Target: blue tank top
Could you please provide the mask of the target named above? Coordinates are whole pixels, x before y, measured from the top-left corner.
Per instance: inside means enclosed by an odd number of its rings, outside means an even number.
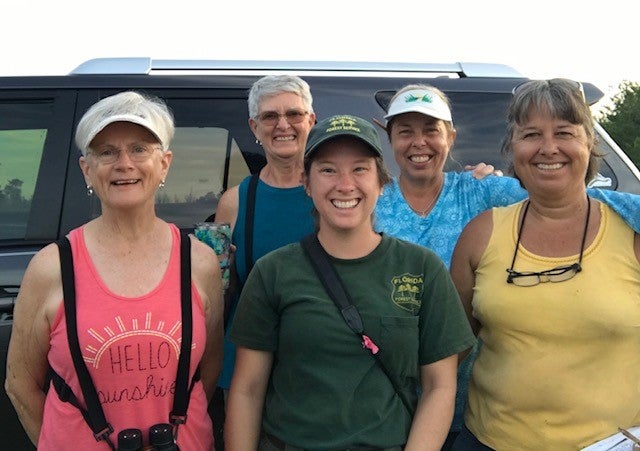
[[[306,193],[303,186],[288,188],[277,188],[258,180],[255,201],[253,228],[253,264],[261,257],[274,250],[287,244],[298,241],[306,235],[313,232],[315,228],[314,220],[312,215],[313,203],[310,197]],[[237,218],[232,235],[232,243],[236,246],[235,257],[235,264],[239,283],[244,284],[248,275],[245,260],[246,247],[245,242],[245,224],[247,212],[247,200],[249,183],[251,175],[242,181],[239,186],[239,202]],[[223,366],[218,385],[223,388],[229,387],[235,361],[235,347],[225,336]],[[232,300],[230,318],[233,319],[240,291],[236,289],[236,294]]]

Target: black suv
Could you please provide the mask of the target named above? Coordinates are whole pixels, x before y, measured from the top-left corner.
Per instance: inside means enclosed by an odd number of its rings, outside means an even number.
[[[175,114],[176,134],[172,146],[174,157],[166,185],[157,198],[157,214],[187,230],[214,213],[219,196],[228,187],[237,184],[248,174],[257,172],[264,163],[264,154],[248,127],[247,95],[252,83],[262,75],[274,73],[294,73],[304,78],[311,86],[314,110],[320,119],[339,113],[383,120],[385,107],[396,90],[410,83],[429,83],[445,91],[453,103],[453,117],[458,136],[447,170],[463,170],[465,164],[486,162],[506,171],[506,164],[499,152],[505,121],[505,111],[514,87],[527,79],[509,67],[489,64],[423,64],[217,61],[174,61],[143,58],[90,60],[66,76],[0,77],[0,374],[4,384],[7,347],[11,330],[13,305],[28,261],[39,249],[99,214],[99,204],[94,197],[87,197],[84,182],[78,163],[80,152],[73,139],[76,124],[85,111],[99,99],[124,90],[138,90],[164,98]],[[603,161],[595,186],[640,194],[640,173],[616,144],[597,125]],[[0,392],[0,435],[3,449],[33,449],[23,431],[3,388]],[[385,149],[385,158],[392,173],[398,173],[385,133],[380,130]],[[587,99],[593,104],[604,95],[595,86],[584,83]]]

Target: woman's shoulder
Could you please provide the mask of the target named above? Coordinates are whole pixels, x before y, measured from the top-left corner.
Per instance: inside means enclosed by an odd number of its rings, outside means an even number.
[[[24,275],[21,285],[19,294],[20,302],[29,304],[24,306],[29,312],[41,311],[46,312],[47,316],[52,321],[56,311],[63,298],[59,248],[56,243],[51,243],[40,250],[31,260]]]
[[[52,278],[60,278],[60,255],[59,246],[55,242],[49,244],[36,253],[29,263],[27,271],[34,273],[41,277]]]
[[[472,234],[479,231],[491,226],[493,219],[494,214],[494,210],[508,208],[510,207],[494,207],[494,208],[487,210],[480,213],[470,220],[463,230],[463,233],[470,233]]]
[[[223,222],[228,222],[234,226],[238,211],[239,203],[239,184],[226,190],[221,196],[216,207],[215,215],[216,221]]]
[[[258,260],[262,260],[266,262],[278,262],[287,261],[281,259],[289,259],[297,257],[304,254],[304,251],[300,242],[296,241],[291,243],[286,244],[267,253]]]
[[[500,223],[508,216],[516,213],[520,207],[521,203],[505,206],[495,207],[480,213],[472,219],[467,224],[463,229],[457,241],[457,247],[468,247],[478,249],[484,249],[490,238],[493,232],[495,222],[498,221]]]
[[[199,240],[193,235],[189,235],[189,239],[191,240],[191,258],[192,274],[197,281],[206,280],[212,276],[216,277],[220,272],[220,267],[219,258],[210,246]]]

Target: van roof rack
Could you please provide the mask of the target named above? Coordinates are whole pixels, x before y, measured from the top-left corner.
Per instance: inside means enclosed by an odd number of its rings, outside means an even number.
[[[299,61],[283,60],[279,61],[245,60],[185,60],[154,59],[147,57],[124,57],[122,58],[100,58],[88,60],[75,68],[71,73],[75,75],[84,74],[168,74],[178,72],[182,73],[187,72],[200,73],[206,71],[228,71],[236,73],[277,72],[373,72],[378,73],[382,72],[403,74],[412,73],[427,73],[455,75],[459,77],[500,77],[521,78],[525,77],[516,70],[506,65],[498,64],[465,62],[447,63],[410,63],[388,62],[353,62],[331,61]]]

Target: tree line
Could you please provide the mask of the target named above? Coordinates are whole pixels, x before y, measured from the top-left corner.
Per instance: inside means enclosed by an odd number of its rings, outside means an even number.
[[[7,182],[4,187],[0,186],[0,206],[24,207],[29,205],[30,199],[23,198],[22,189],[23,181],[16,178],[8,181]]]
[[[635,82],[627,81],[623,81],[618,87],[618,91],[612,98],[612,104],[603,108],[596,118],[607,132],[629,157],[638,168],[640,168],[640,84]]]

